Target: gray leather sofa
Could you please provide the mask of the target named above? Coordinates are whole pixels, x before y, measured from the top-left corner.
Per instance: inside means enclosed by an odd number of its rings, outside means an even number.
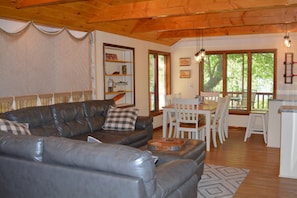
[[[91,101],[68,103],[64,103],[45,106],[31,107],[10,111],[0,115],[1,118],[22,123],[28,123],[31,134],[38,136],[57,136],[86,141],[88,136],[91,136],[99,140],[104,143],[122,144],[134,147],[140,147],[146,145],[147,141],[152,138],[153,127],[152,123],[153,119],[147,116],[138,116],[135,125],[135,130],[126,131],[104,130],[102,129],[107,113],[109,106],[114,106],[115,104],[113,100],[89,100]]]
[[[123,145],[99,143],[92,143],[60,137],[46,137],[30,135],[15,135],[5,132],[0,132],[0,198],[91,198],[95,197],[110,198],[160,198],[164,197],[175,198],[197,198],[197,184],[199,179],[197,173],[197,165],[193,160],[185,159],[179,159],[164,163],[156,168],[150,152]]]

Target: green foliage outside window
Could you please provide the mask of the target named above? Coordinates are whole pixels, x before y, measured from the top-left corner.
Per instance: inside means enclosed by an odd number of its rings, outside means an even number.
[[[235,102],[237,101],[236,105],[232,103],[230,108],[245,110],[252,109],[268,109],[268,99],[272,98],[274,89],[274,70],[275,64],[274,60],[275,52],[254,52],[250,51],[248,52],[242,52],[238,53],[234,52],[230,53],[211,53],[206,55],[203,63],[202,72],[203,83],[202,88],[203,91],[212,91],[231,95]],[[250,104],[246,104],[248,94],[250,97]],[[249,85],[249,79],[251,83]]]

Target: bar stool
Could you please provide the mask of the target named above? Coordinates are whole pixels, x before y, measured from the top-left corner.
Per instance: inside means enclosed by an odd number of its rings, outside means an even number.
[[[247,138],[248,138],[252,135],[250,134],[262,134],[264,139],[265,144],[267,144],[267,111],[251,111],[249,115],[248,122],[244,139],[244,142],[246,142]],[[258,125],[255,123],[257,123],[257,119],[258,121]],[[260,122],[261,124],[260,126],[259,124]]]

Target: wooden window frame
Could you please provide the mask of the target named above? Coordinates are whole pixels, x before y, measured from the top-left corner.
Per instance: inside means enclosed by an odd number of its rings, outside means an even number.
[[[166,95],[171,94],[171,54],[168,52],[157,51],[153,50],[149,50],[148,55],[149,58],[150,54],[159,55],[164,55],[166,58],[166,64],[165,71],[166,69],[165,78],[165,93]],[[150,110],[151,105],[151,101],[150,96],[151,98],[150,88],[149,91],[149,104],[148,109],[149,107],[150,116],[154,116],[159,115],[163,113],[163,110],[159,108],[159,94],[158,83],[159,85],[158,78],[158,69],[156,69],[155,78],[156,79],[155,86],[155,110],[153,111]],[[148,69],[150,69],[150,62],[148,63],[149,67]],[[150,76],[149,78],[149,87],[150,85]],[[151,59],[147,60],[150,61],[150,60]],[[156,63],[155,65],[157,65]]]
[[[223,56],[223,73],[222,71],[223,79],[223,87],[222,96],[225,96],[227,93],[227,55],[230,54],[237,54],[244,53],[248,54],[248,86],[247,84],[248,90],[247,101],[248,107],[247,105],[247,110],[230,110],[231,115],[232,114],[241,114],[246,115],[247,113],[248,115],[251,110],[251,100],[250,102],[251,94],[251,87],[252,77],[251,68],[250,70],[252,63],[252,54],[255,53],[274,53],[274,63],[273,92],[273,99],[277,98],[276,97],[277,83],[277,49],[258,49],[254,50],[236,50],[216,51],[208,51],[207,50],[206,55],[214,54],[212,55],[218,54],[222,54]],[[203,68],[204,61],[199,62],[199,90],[204,92],[203,77],[204,79]]]

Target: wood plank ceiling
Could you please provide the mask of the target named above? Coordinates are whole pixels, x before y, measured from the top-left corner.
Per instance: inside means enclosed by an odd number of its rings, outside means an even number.
[[[85,31],[91,31],[98,30],[154,42],[171,46],[178,41],[183,38],[197,37],[203,34],[204,37],[213,36],[276,33],[297,32],[297,0],[188,0],[0,0],[0,18],[7,19],[13,19],[25,21],[32,21],[37,24],[60,27],[66,27],[70,29]]]

